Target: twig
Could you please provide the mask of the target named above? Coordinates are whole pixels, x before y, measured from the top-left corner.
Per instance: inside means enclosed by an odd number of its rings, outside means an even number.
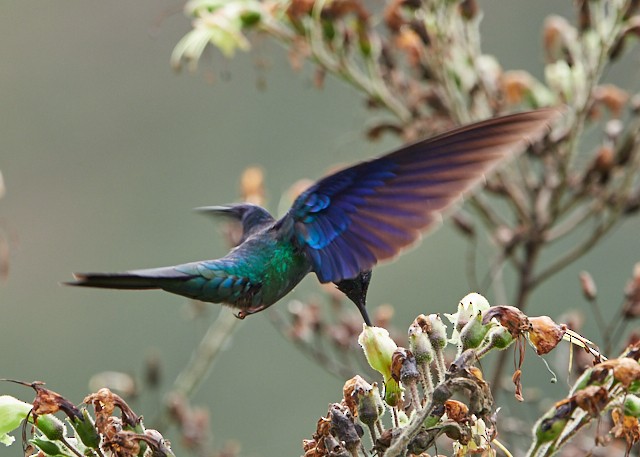
[[[589,236],[574,248],[568,251],[564,254],[560,256],[550,265],[536,276],[532,281],[532,287],[537,287],[543,282],[548,279],[585,254],[590,251],[594,244],[610,231],[615,225],[618,219],[617,217],[613,216],[608,221],[597,226]]]
[[[191,358],[188,363],[174,381],[173,387],[169,394],[177,394],[181,396],[188,397],[194,393],[199,386],[206,378],[217,356],[238,326],[240,320],[228,309],[222,308],[217,318],[212,323],[197,347],[192,354]],[[155,428],[160,429],[164,428],[168,424],[170,412],[168,407],[166,407],[155,422]]]
[[[321,365],[328,372],[340,378],[348,378],[354,375],[354,371],[353,367],[340,363],[334,358],[329,357],[327,353],[308,343],[300,339],[288,338],[289,341],[293,342],[303,354]],[[267,313],[271,322],[276,328],[281,335],[286,337],[288,328],[279,312],[275,311]],[[340,356],[345,356],[349,353],[345,351],[339,351]]]
[[[186,396],[192,395],[205,378],[212,366],[213,362],[237,327],[240,321],[230,310],[222,308],[217,318],[209,328],[191,358],[187,365],[174,381],[173,392]]]

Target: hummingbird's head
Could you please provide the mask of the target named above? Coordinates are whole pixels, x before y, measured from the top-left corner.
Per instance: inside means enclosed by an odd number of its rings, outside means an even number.
[[[274,219],[267,210],[257,205],[249,203],[240,203],[217,206],[213,206],[197,208],[197,210],[215,216],[225,216],[238,221],[242,227],[242,235],[240,243],[244,242],[246,239],[260,229],[274,222]]]
[[[260,206],[248,203],[243,203],[241,204],[234,204],[232,207],[241,223],[244,231],[246,233],[274,222],[274,219],[268,211]]]
[[[372,274],[371,270],[367,270],[359,273],[355,278],[342,280],[336,284],[337,288],[347,296],[352,301],[358,306],[365,306],[366,302],[366,297]]]

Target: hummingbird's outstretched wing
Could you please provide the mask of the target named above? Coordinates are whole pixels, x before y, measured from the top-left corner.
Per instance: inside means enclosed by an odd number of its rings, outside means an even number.
[[[356,277],[360,272],[371,269],[377,262],[391,258],[418,239],[421,233],[438,221],[442,212],[480,181],[506,157],[525,148],[527,144],[537,140],[548,130],[550,125],[562,112],[556,109],[542,109],[490,119],[459,128],[432,138],[408,145],[382,157],[355,165],[321,179],[296,199],[287,215],[293,218],[295,238],[311,259],[314,271],[321,282],[335,282]]]

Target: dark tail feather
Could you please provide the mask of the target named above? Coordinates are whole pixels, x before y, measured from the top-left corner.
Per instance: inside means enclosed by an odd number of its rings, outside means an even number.
[[[75,281],[67,282],[64,284],[73,286],[116,289],[126,289],[135,290],[164,288],[168,283],[181,282],[191,279],[194,276],[179,272],[171,268],[160,268],[134,271],[119,273],[74,273]]]
[[[105,274],[99,273],[77,274],[73,274],[76,280],[64,283],[67,285],[87,287],[117,289],[155,289],[161,287],[156,278],[149,278],[128,274]]]

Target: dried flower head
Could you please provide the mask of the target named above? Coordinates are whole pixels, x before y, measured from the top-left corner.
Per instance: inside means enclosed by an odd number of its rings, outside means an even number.
[[[627,444],[627,456],[633,446],[640,441],[640,424],[637,417],[625,414],[618,408],[612,410],[611,415],[614,425],[610,432],[617,438],[623,438]]]
[[[584,295],[587,300],[591,301],[595,299],[597,295],[597,288],[595,282],[589,272],[585,271],[581,271],[579,275],[580,282],[582,290]]]
[[[628,282],[625,288],[625,294],[626,302],[624,308],[624,316],[629,319],[640,316],[640,263],[638,263],[634,266],[632,278]]]
[[[566,332],[566,325],[562,324],[556,324],[549,316],[540,316],[538,317],[530,317],[528,318],[531,328],[528,334],[529,339],[536,349],[537,355],[542,355],[547,353],[554,349],[563,338]]]

